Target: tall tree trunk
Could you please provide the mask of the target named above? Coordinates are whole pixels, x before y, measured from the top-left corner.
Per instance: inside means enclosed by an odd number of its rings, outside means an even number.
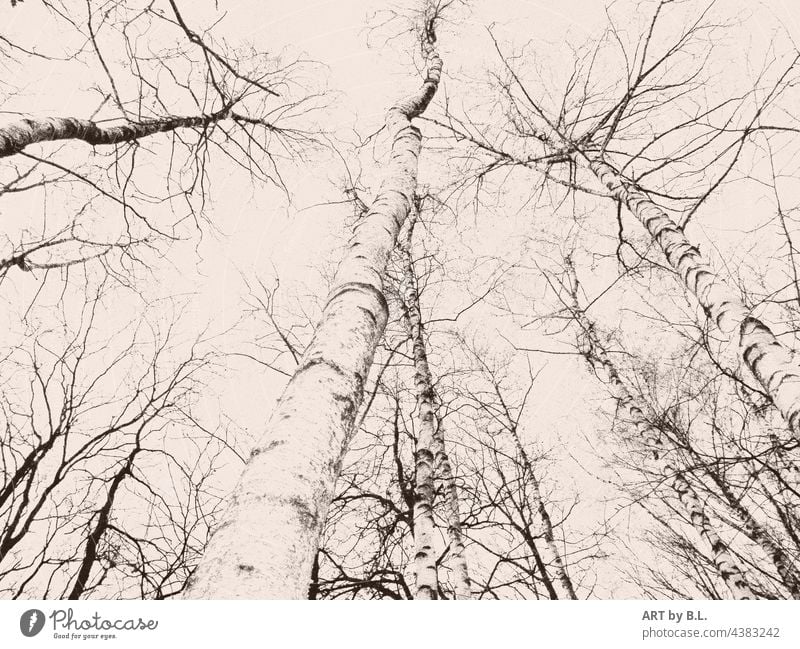
[[[88,536],[84,553],[75,581],[67,599],[74,600],[80,599],[81,595],[86,591],[91,573],[99,558],[98,549],[101,540],[111,525],[111,512],[114,505],[118,489],[127,476],[132,476],[131,470],[136,456],[142,448],[138,444],[128,457],[125,463],[112,480],[110,485],[105,503],[97,513],[97,522],[93,529]]]
[[[434,478],[434,432],[437,422],[435,415],[434,394],[431,375],[428,363],[418,296],[410,248],[414,222],[416,218],[416,213],[408,224],[406,241],[400,247],[403,260],[403,292],[404,313],[412,346],[416,403],[415,493],[413,520],[415,550],[414,557],[415,588],[414,599],[433,600],[438,598],[438,577],[433,542],[435,531],[433,508],[435,495]]]
[[[591,170],[616,198],[627,206],[633,215],[643,224],[687,287],[694,293],[706,314],[725,334],[734,334],[738,329],[740,354],[745,364],[769,395],[783,416],[793,436],[800,441],[800,367],[795,363],[792,352],[779,341],[767,325],[752,315],[739,298],[716,274],[697,248],[687,240],[681,228],[641,190],[624,179],[614,168],[604,161],[594,160],[589,165]]]
[[[676,494],[693,527],[710,548],[717,571],[735,599],[756,599],[755,595],[742,569],[726,544],[719,536],[706,513],[703,501],[679,469],[673,465],[665,455],[661,432],[649,422],[628,388],[621,378],[597,335],[594,324],[580,307],[578,300],[578,283],[571,260],[567,258],[566,265],[569,276],[573,315],[585,334],[589,344],[583,355],[592,363],[599,363],[606,373],[609,385],[621,408],[626,414],[647,448],[651,451],[656,470]]]
[[[173,116],[165,118],[140,122],[129,122],[120,125],[106,126],[90,120],[74,118],[25,118],[0,127],[0,158],[10,156],[18,153],[31,144],[63,140],[79,140],[94,146],[101,145],[111,145],[135,141],[154,134],[185,128],[207,127],[231,116],[230,110],[226,109],[209,115],[186,117]]]
[[[512,424],[509,429],[524,468],[530,477],[534,503],[542,524],[543,536],[554,563],[556,576],[569,599],[577,599],[573,584],[567,571],[560,551],[555,540],[553,524],[541,493],[539,482],[529,457],[521,442],[516,426]]]
[[[389,313],[382,287],[386,264],[414,199],[421,134],[411,120],[423,112],[436,92],[443,65],[430,40],[426,48],[427,78],[419,90],[389,108],[385,127],[392,143],[390,159],[383,183],[368,213],[355,225],[348,252],[339,267],[315,333],[275,409],[264,434],[254,448],[225,515],[214,533],[186,592],[186,598],[301,599],[307,597],[312,566],[347,441],[363,397],[364,384]]]
[[[453,570],[455,599],[472,599],[472,585],[466,557],[461,519],[458,490],[446,446],[443,424],[439,420],[434,430],[433,446],[435,471],[441,482],[447,502],[447,516],[450,564]]]
[[[751,540],[759,545],[774,565],[783,585],[787,588],[793,599],[800,599],[800,580],[791,557],[774,541],[771,534],[762,524],[758,522],[747,507],[733,493],[721,475],[709,467],[705,470],[711,479],[717,486],[723,499],[743,524],[744,532]]]
[[[419,206],[415,204],[415,210],[407,226],[405,240],[399,247],[402,259],[403,280],[402,285],[403,311],[412,344],[415,373],[417,408],[416,498],[414,512],[416,599],[436,599],[438,591],[438,577],[432,543],[435,526],[433,511],[435,492],[435,477],[440,477],[447,499],[448,536],[450,543],[450,555],[454,570],[456,599],[470,599],[471,587],[464,550],[457,490],[445,444],[444,429],[436,414],[435,393],[429,365],[412,251],[413,231],[419,215]]]

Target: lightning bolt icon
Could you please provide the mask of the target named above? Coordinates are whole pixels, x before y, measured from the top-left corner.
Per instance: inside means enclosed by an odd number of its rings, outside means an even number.
[[[29,628],[29,631],[33,631],[32,630],[37,622],[38,616],[38,615],[36,611],[32,611],[29,620],[28,624]]]

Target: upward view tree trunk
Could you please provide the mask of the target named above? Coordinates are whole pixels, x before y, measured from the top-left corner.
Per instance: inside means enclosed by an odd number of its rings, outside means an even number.
[[[545,20],[526,3],[417,0],[365,3],[278,2],[190,3],[179,0],[11,0],[20,6],[0,29],[0,599],[282,599],[337,600],[800,599],[800,113],[800,55],[783,9],[747,13],[743,1],[610,0],[582,13],[579,33],[568,15]],[[389,631],[401,642],[464,644],[476,623],[423,625],[416,610]],[[330,645],[329,628],[300,627],[307,644]],[[376,59],[408,61],[414,72],[381,74]],[[446,47],[460,71],[442,78]],[[338,35],[356,29],[343,58]],[[555,630],[568,646],[576,624]],[[250,30],[253,15],[270,15],[269,23]],[[313,51],[301,56],[297,34]],[[535,620],[536,640],[549,620]]]
[[[214,534],[186,594],[187,598],[305,599],[314,559],[346,444],[363,397],[365,380],[389,313],[382,287],[387,261],[413,203],[422,134],[411,122],[426,109],[438,87],[443,63],[433,46],[436,37],[428,30],[423,41],[428,75],[418,91],[393,105],[386,116],[386,129],[391,142],[391,154],[383,183],[368,213],[355,225],[347,254],[339,267],[313,337],[273,413],[262,438],[257,442],[221,523]]]
[[[606,374],[608,383],[621,408],[625,413],[646,446],[652,453],[652,459],[659,473],[676,494],[692,525],[711,550],[714,563],[718,573],[735,599],[757,599],[745,576],[745,572],[733,555],[727,545],[719,536],[706,513],[704,503],[680,470],[671,463],[666,455],[660,431],[650,423],[620,375],[597,335],[594,324],[578,303],[578,283],[571,260],[567,259],[566,263],[570,286],[573,316],[583,331],[589,343],[584,353],[589,362],[601,364]]]
[[[400,245],[403,262],[403,291],[404,313],[412,345],[416,402],[415,498],[413,513],[415,550],[414,557],[415,587],[414,598],[431,600],[438,598],[438,576],[433,542],[435,527],[433,508],[435,496],[434,475],[434,455],[433,450],[435,429],[437,424],[432,376],[429,368],[411,250],[416,213],[408,223],[406,240]]]
[[[793,436],[800,441],[800,368],[794,360],[792,352],[781,343],[766,324],[751,314],[742,302],[718,276],[696,247],[689,242],[680,227],[642,191],[628,182],[610,165],[603,161],[595,160],[590,162],[590,169],[618,200],[625,204],[634,216],[642,223],[687,287],[697,298],[707,315],[726,335],[738,332],[741,357],[745,364],[769,395],[783,416]]]
[[[230,109],[206,115],[183,117],[176,116],[141,122],[132,122],[111,126],[106,126],[90,120],[67,117],[55,118],[25,118],[0,127],[0,158],[10,156],[20,152],[27,146],[38,143],[65,140],[79,140],[94,146],[101,145],[111,145],[135,141],[151,135],[183,128],[203,128],[231,116]]]
[[[770,531],[755,518],[751,512],[731,490],[729,486],[716,469],[709,467],[706,472],[717,487],[723,499],[741,522],[743,526],[745,534],[754,542],[759,545],[775,567],[781,581],[788,591],[793,599],[800,599],[800,580],[792,560],[781,546],[774,541]]]
[[[555,566],[555,575],[569,599],[577,599],[574,587],[565,565],[561,552],[556,543],[552,521],[540,489],[540,484],[528,455],[521,442],[516,426],[511,426],[509,430],[523,465],[530,477],[535,508],[541,520],[544,539],[550,553]]]
[[[454,575],[454,594],[457,599],[472,599],[472,584],[469,574],[468,563],[466,558],[461,518],[458,490],[449,457],[446,450],[443,424],[440,420],[434,429],[433,444],[435,475],[440,479],[447,502],[446,508],[447,514],[448,536],[450,545],[449,556]]]
[[[439,477],[445,490],[451,560],[455,578],[455,594],[458,599],[469,599],[471,589],[461,527],[457,488],[445,444],[444,429],[436,413],[435,395],[428,357],[412,250],[413,233],[418,214],[416,206],[415,211],[408,224],[405,239],[400,246],[403,271],[403,310],[412,343],[415,374],[415,388],[417,400],[416,500],[414,510],[416,599],[436,599],[438,592],[438,574],[432,541],[435,530],[433,511],[435,495],[435,479]]]

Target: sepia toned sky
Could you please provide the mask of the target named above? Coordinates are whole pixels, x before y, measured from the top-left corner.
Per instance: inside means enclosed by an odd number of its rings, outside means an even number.
[[[271,287],[279,277],[285,308],[304,302],[311,320],[316,316],[329,278],[344,244],[351,210],[339,203],[346,170],[339,156],[322,150],[298,165],[288,160],[281,170],[290,195],[273,186],[255,186],[231,163],[214,168],[209,218],[215,229],[176,245],[141,287],[151,301],[178,294],[183,296],[182,321],[187,338],[206,326],[222,349],[251,353],[256,324],[245,324],[222,336],[245,316],[248,289],[244,279],[260,278]],[[353,145],[379,131],[385,110],[399,94],[416,86],[414,43],[407,34],[390,40],[397,23],[383,27],[381,10],[405,4],[375,0],[281,1],[233,0],[224,4],[225,18],[214,28],[218,38],[249,42],[284,58],[306,58],[308,83],[325,95],[324,106],[310,118],[325,128],[347,161],[351,174],[363,173],[363,183],[373,192],[381,175],[374,161],[385,154],[385,142],[378,134],[374,146],[355,151]],[[497,56],[487,32],[487,26],[510,47],[531,43],[534,58],[539,51],[546,73],[569,55],[568,42],[580,42],[600,30],[607,20],[606,3],[596,0],[476,0],[457,22],[443,29],[439,37],[446,78],[437,101],[463,102],[474,78],[485,78],[487,66],[497,68]],[[523,428],[527,441],[554,450],[550,472],[582,497],[577,512],[589,530],[606,516],[607,487],[600,478],[602,441],[595,435],[605,419],[598,414],[607,395],[575,356],[532,354],[531,363],[542,371]],[[501,271],[499,261],[524,264],[537,240],[531,240],[532,217],[539,219],[536,231],[549,228],[548,215],[532,214],[518,197],[528,189],[518,184],[476,214],[465,212],[442,231],[450,234],[442,244],[460,272],[476,268],[473,285],[458,291],[446,286],[437,294],[437,310],[454,313],[480,291],[481,284]],[[74,61],[34,60],[27,69],[8,72],[17,92],[1,106],[0,119],[15,119],[19,113],[89,116],[98,108],[98,93],[80,80],[98,73]],[[252,435],[258,435],[286,378],[242,358],[234,359],[209,390],[208,412],[224,411]],[[750,211],[767,202],[749,187],[721,194],[687,231],[705,246],[719,246],[718,261],[736,267],[759,246],[757,239],[739,247],[760,217]],[[725,0],[725,9],[744,16],[731,49],[761,52],[779,26],[800,44],[800,5],[789,0],[768,0],[759,3]],[[465,316],[463,326],[497,345],[498,354],[510,352],[509,339],[521,347],[561,350],[542,331],[521,331],[518,320],[486,306]],[[67,51],[80,43],[58,43],[58,28],[34,1],[14,10],[0,7],[0,19],[11,37],[39,32],[39,52]],[[23,230],[41,217],[42,205],[23,197],[3,202],[0,215]],[[15,275],[2,285],[8,304],[26,303],[36,289],[34,279]],[[441,156],[423,154],[419,182],[435,185],[446,175],[439,167]],[[622,321],[620,295],[612,291],[596,312],[612,327]],[[509,281],[524,300],[547,289],[519,272]],[[213,2],[187,3],[186,18],[201,26],[213,12]],[[122,304],[107,313],[109,331],[120,328],[138,307]],[[588,291],[600,292],[614,278],[601,273],[584,279]],[[19,333],[14,310],[4,312],[6,343]],[[736,65],[726,72],[735,83],[744,70]],[[623,583],[607,590],[624,597],[628,592]],[[523,373],[528,357],[518,359]],[[613,584],[613,560],[607,576]]]

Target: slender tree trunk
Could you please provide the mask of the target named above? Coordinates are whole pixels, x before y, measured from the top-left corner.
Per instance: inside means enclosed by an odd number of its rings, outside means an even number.
[[[415,548],[414,559],[415,587],[414,599],[432,600],[438,598],[438,577],[433,542],[435,531],[433,508],[435,495],[434,478],[434,432],[437,422],[435,415],[434,394],[431,375],[428,363],[421,317],[410,248],[415,215],[408,224],[406,243],[400,246],[403,259],[403,291],[404,312],[412,345],[415,372],[414,377],[416,400],[415,498],[413,511]]]
[[[472,599],[472,584],[469,574],[468,563],[466,557],[461,519],[458,490],[446,448],[443,425],[440,420],[434,430],[434,463],[435,471],[441,481],[447,501],[447,513],[448,535],[450,546],[450,561],[453,570],[455,599]]]
[[[308,597],[309,600],[317,600],[319,595],[319,550],[315,555],[312,567],[311,577],[309,586]]]
[[[793,599],[800,599],[800,581],[792,560],[783,549],[773,539],[769,531],[754,518],[749,509],[742,504],[741,500],[737,499],[723,479],[717,472],[709,468],[706,472],[719,489],[724,501],[733,511],[743,524],[745,533],[751,540],[759,545],[774,565],[783,584],[790,593]]]
[[[372,207],[354,228],[348,251],[339,267],[315,333],[271,417],[265,433],[254,448],[228,508],[187,588],[186,598],[306,599],[312,566],[347,441],[363,398],[364,384],[389,313],[382,286],[387,262],[414,199],[421,135],[411,120],[423,112],[436,92],[441,74],[442,61],[430,44],[426,52],[427,78],[418,92],[396,103],[388,112],[385,127],[393,146],[385,178]]]
[[[10,156],[18,153],[31,144],[62,140],[79,140],[94,146],[101,145],[111,145],[135,141],[154,134],[185,128],[207,127],[230,116],[229,109],[212,114],[190,117],[171,117],[141,122],[133,122],[112,126],[105,126],[90,120],[74,118],[25,118],[0,127],[0,158]]]
[[[457,489],[445,445],[444,429],[436,415],[435,394],[429,364],[412,251],[413,230],[418,216],[417,206],[407,226],[405,240],[400,246],[403,271],[403,311],[412,344],[415,372],[415,385],[417,400],[416,498],[414,512],[416,599],[435,599],[438,592],[438,578],[432,542],[435,529],[433,510],[435,494],[435,478],[438,473],[444,487],[447,499],[448,523],[448,534],[455,579],[455,591],[457,599],[470,599],[471,589],[461,529]]]
[[[569,599],[577,599],[573,584],[567,570],[560,551],[555,540],[553,524],[540,490],[540,485],[532,464],[521,442],[516,426],[511,425],[509,429],[518,453],[531,482],[534,504],[542,524],[543,536],[554,563],[556,576]]]
[[[641,222],[664,253],[669,263],[696,297],[707,315],[725,334],[734,334],[738,329],[740,354],[745,364],[769,395],[783,416],[793,436],[800,441],[800,367],[795,363],[792,352],[779,341],[767,325],[752,315],[737,296],[716,274],[697,248],[687,240],[681,228],[641,190],[624,180],[618,172],[606,162],[595,160],[590,163],[590,169],[618,200],[624,203],[635,217]]]
[[[656,472],[661,474],[676,494],[693,527],[710,548],[717,571],[735,599],[756,599],[755,595],[742,569],[726,544],[719,536],[706,513],[704,504],[694,489],[678,468],[672,465],[664,453],[664,446],[660,431],[649,422],[628,388],[621,378],[596,333],[594,324],[580,307],[578,301],[578,283],[571,260],[567,259],[566,264],[569,275],[574,317],[588,338],[589,346],[584,354],[590,362],[601,364],[608,378],[608,383],[621,408],[626,414],[644,443],[652,451],[652,459],[656,466]]]

